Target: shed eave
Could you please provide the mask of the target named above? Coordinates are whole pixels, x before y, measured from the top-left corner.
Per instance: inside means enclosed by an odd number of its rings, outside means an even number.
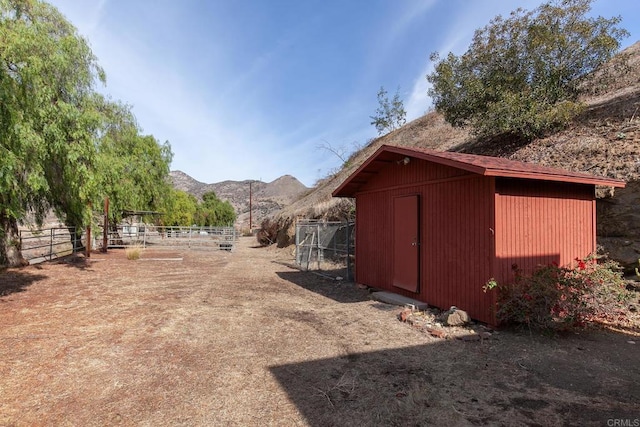
[[[438,152],[430,150],[394,146],[382,145],[355,171],[339,186],[332,193],[332,197],[354,197],[360,187],[373,175],[377,174],[380,169],[377,165],[393,163],[390,159],[378,158],[386,152],[448,166],[483,176],[504,177],[563,182],[624,188],[626,184],[621,180],[595,176],[582,173],[534,165],[506,159],[449,152]]]
[[[626,185],[625,181],[615,179],[586,176],[576,176],[556,174],[523,172],[521,171],[514,171],[494,169],[487,169],[483,175],[487,176],[511,178],[530,179],[536,180],[551,181],[591,185],[596,185],[620,188],[624,188]]]

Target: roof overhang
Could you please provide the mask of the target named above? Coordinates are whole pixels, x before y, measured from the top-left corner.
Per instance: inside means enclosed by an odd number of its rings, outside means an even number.
[[[478,175],[562,182],[624,188],[625,182],[621,180],[596,176],[584,173],[570,171],[502,158],[452,152],[442,152],[425,149],[383,145],[372,155],[331,194],[335,197],[354,197],[361,187],[386,166],[394,162],[398,162],[405,157],[423,160],[464,170]]]

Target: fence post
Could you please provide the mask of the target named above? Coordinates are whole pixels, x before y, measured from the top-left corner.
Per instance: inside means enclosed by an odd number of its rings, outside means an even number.
[[[86,240],[85,253],[87,258],[89,258],[91,254],[91,227],[89,224],[86,229]]]
[[[109,229],[108,217],[109,211],[109,198],[105,196],[104,203],[104,210],[103,233],[103,243],[102,252],[105,253],[108,251],[109,235],[108,237]]]
[[[312,237],[311,242],[309,247],[309,251],[307,259],[307,265],[306,269],[308,272],[311,257],[313,249],[313,246],[315,235],[316,234],[312,233]]]
[[[296,218],[295,235],[295,255],[296,263],[297,265],[301,265],[301,252],[299,248],[300,242],[300,225],[297,219]]]
[[[316,242],[317,250],[317,260],[318,270],[321,270],[321,260],[323,260],[323,257],[324,253],[322,250],[322,257],[321,254],[321,241],[320,236],[321,238],[320,231],[320,225],[318,222],[317,227],[317,244]]]
[[[50,248],[49,253],[50,261],[52,260],[53,250],[53,244],[54,232],[54,228],[51,228],[50,231]],[[75,241],[74,243],[74,254],[75,252]]]
[[[351,273],[351,261],[350,240],[350,225],[348,221],[346,223],[346,255],[347,253],[346,260],[346,272],[347,270],[346,277],[349,282],[350,281],[352,280]]]

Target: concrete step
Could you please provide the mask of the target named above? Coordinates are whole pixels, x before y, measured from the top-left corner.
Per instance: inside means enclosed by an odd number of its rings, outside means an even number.
[[[374,300],[389,304],[401,306],[412,306],[416,309],[421,310],[425,310],[428,308],[428,304],[424,302],[420,301],[401,295],[390,292],[384,291],[377,291],[379,292],[374,292],[370,295]]]

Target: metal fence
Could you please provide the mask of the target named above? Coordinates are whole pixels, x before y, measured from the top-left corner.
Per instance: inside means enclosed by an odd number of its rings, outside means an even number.
[[[238,234],[234,227],[171,227],[140,224],[132,225],[122,224],[115,227],[110,228],[107,235],[107,248],[124,248],[133,246],[150,247],[174,247],[178,246],[192,248],[207,248],[232,251],[238,238]],[[95,235],[96,243],[96,248],[102,248],[104,244],[103,230],[99,229]]]
[[[354,280],[353,265],[355,253],[355,222],[331,222],[312,220],[297,220],[296,225],[296,264],[305,270],[317,270],[335,277],[344,277],[348,280]]]
[[[19,231],[21,252],[24,258],[31,263],[35,263],[60,257],[72,254],[79,251],[84,250],[84,245],[81,239],[75,232],[75,227],[54,227],[56,228],[34,229],[23,229]]]

